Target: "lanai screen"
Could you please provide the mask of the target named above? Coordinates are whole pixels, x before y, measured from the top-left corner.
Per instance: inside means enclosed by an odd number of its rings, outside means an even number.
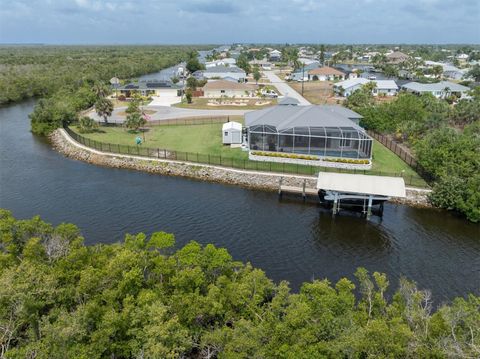
[[[352,127],[295,127],[279,131],[274,126],[266,125],[254,125],[249,128],[249,144],[250,150],[254,150],[280,152],[315,155],[329,157],[335,157],[357,159],[371,159],[372,146],[373,140],[367,134]]]

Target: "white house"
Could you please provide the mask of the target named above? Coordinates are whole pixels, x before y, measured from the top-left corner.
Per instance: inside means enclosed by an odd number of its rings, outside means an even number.
[[[208,68],[219,66],[223,66],[230,67],[236,66],[236,60],[233,58],[223,58],[225,59],[220,59],[208,62],[205,62],[205,67]]]
[[[271,51],[270,50],[269,56],[269,60],[273,62],[280,61],[282,56],[281,51],[275,49]]]
[[[223,144],[241,144],[242,142],[242,124],[237,122],[227,122],[223,124],[222,129],[222,136]]]
[[[240,83],[226,80],[212,80],[208,82],[203,86],[204,97],[210,98],[233,97],[253,97],[256,89],[256,85],[249,85],[244,83]]]
[[[216,78],[220,78],[220,79],[228,77],[234,78],[240,82],[244,82],[246,78],[246,72],[238,67],[228,67],[221,65],[213,67],[207,68],[202,71],[203,77],[209,79]]]
[[[382,96],[393,96],[397,94],[399,89],[395,81],[391,80],[371,80],[364,78],[354,78],[343,81],[338,82],[334,84],[334,91],[338,94],[342,95],[346,97],[350,96],[353,92],[359,89],[364,85],[371,82],[375,82],[376,86],[371,93],[375,96],[381,95]]]
[[[438,98],[444,98],[449,96],[453,94],[459,98],[466,97],[468,92],[470,88],[452,82],[446,81],[439,81],[441,82],[426,84],[427,83],[410,82],[403,85],[402,88],[405,91],[417,94],[430,93],[434,96]]]

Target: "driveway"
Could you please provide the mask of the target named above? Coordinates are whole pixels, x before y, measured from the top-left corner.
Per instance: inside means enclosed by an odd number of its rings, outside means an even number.
[[[311,105],[312,104],[291,87],[285,81],[280,78],[272,71],[264,71],[265,76],[268,78],[272,85],[274,85],[282,95],[294,98],[298,100],[301,106]]]
[[[149,115],[152,120],[164,120],[180,118],[201,117],[233,116],[242,115],[252,110],[211,110],[189,109],[165,106],[155,106],[149,105],[142,108],[152,110],[156,113]],[[125,115],[119,115],[119,113],[124,112],[127,107],[117,107],[108,119],[109,122],[122,123],[125,119]],[[100,122],[104,120],[101,118],[92,110],[88,115],[96,121]]]
[[[181,101],[181,97],[179,96],[153,96],[151,101],[149,105],[154,106],[170,106],[174,104],[182,102]]]

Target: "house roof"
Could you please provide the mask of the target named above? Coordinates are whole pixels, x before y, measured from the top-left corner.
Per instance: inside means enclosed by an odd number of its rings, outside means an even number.
[[[265,109],[245,113],[245,123],[247,127],[258,125],[266,125],[275,127],[279,131],[285,130],[296,127],[323,127],[346,128],[363,132],[363,129],[354,123],[350,118],[360,118],[361,116],[351,111],[355,117],[349,117],[350,112],[346,112],[339,106],[321,106],[317,105],[301,106],[284,106],[278,105]]]
[[[255,89],[255,85],[249,85],[241,83],[225,80],[217,80],[215,81],[211,81],[207,82],[203,88],[204,91],[221,90],[236,90],[251,91]]]
[[[387,58],[392,60],[399,59],[406,59],[410,57],[406,54],[402,52],[398,51],[395,51],[391,53],[386,55]]]
[[[316,68],[309,71],[309,74],[312,75],[328,75],[338,76],[342,76],[346,75],[342,72],[334,68],[326,66],[318,68]]]
[[[398,90],[398,86],[394,80],[371,80],[364,78],[352,78],[354,79],[350,79],[343,81],[338,82],[333,86],[337,87],[341,87],[346,90],[355,86],[362,85],[366,84],[370,82],[375,82],[376,84],[376,88],[379,89],[391,89]]]
[[[410,82],[402,86],[402,88],[410,90],[416,92],[425,92],[442,91],[447,87],[453,92],[464,92],[470,90],[470,88],[452,82],[446,81],[439,81],[441,82],[427,84],[415,82]]]
[[[241,73],[245,74],[245,71],[237,67],[229,67],[222,65],[217,65],[219,66],[210,67],[205,70],[203,70],[203,73]]]

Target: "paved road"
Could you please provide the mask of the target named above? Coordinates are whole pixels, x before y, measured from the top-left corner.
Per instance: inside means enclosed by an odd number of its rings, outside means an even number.
[[[179,118],[200,117],[232,116],[237,115],[242,115],[252,110],[213,110],[187,109],[165,106],[149,106],[144,107],[157,112],[149,116],[154,120],[163,120]],[[115,109],[112,115],[108,120],[110,122],[117,122],[121,123],[125,120],[125,116],[120,116],[118,112],[124,112],[127,107],[120,107]],[[88,115],[98,122],[104,120],[93,111],[88,114]]]
[[[302,106],[310,105],[312,104],[291,87],[285,81],[280,78],[272,71],[264,71],[265,75],[269,80],[279,91],[282,95],[294,98],[298,100]]]

